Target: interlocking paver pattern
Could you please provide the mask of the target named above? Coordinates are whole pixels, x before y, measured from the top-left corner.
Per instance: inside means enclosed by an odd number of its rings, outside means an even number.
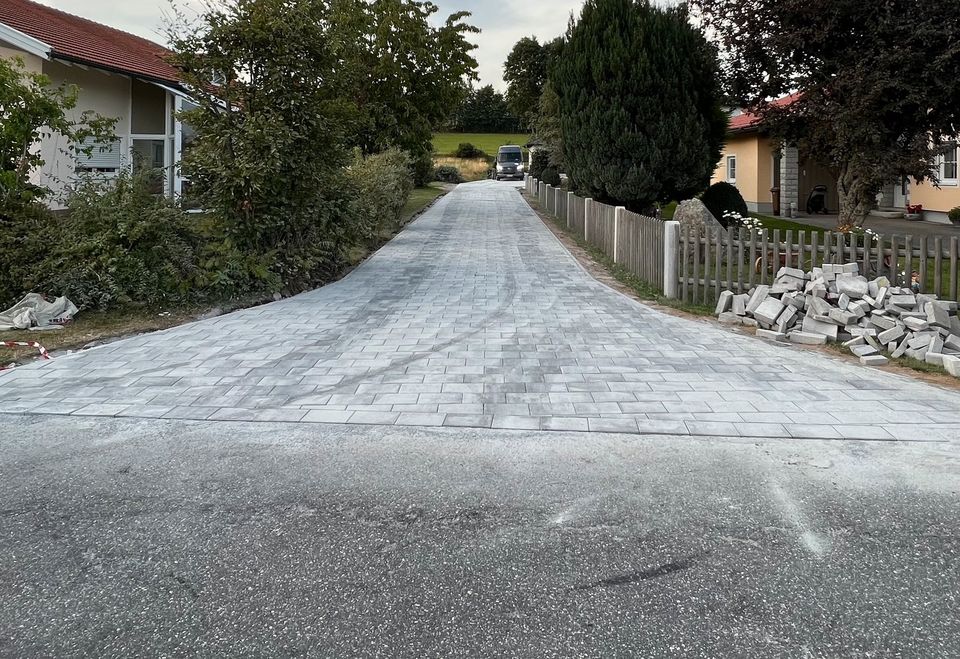
[[[458,187],[343,281],[283,301],[25,366],[0,375],[0,412],[190,419],[382,424],[756,437],[936,440],[960,438],[960,394],[799,348],[777,346],[703,323],[670,316],[630,300],[590,277],[523,202],[514,186],[483,182]]]

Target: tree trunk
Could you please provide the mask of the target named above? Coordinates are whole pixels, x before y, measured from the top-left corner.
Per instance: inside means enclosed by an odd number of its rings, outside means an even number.
[[[876,202],[872,186],[863,178],[859,175],[851,164],[847,163],[841,167],[838,183],[839,207],[838,228],[845,229],[862,226],[867,216],[874,206]]]

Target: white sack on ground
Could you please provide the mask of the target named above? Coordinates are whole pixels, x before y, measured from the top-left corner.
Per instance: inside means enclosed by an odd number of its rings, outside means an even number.
[[[78,308],[69,300],[65,297],[60,297],[51,302],[46,301],[41,295],[34,293],[29,293],[22,300],[9,309],[0,313],[0,331],[9,330],[22,330],[36,327],[41,328],[62,324],[65,320],[70,320],[78,312]]]

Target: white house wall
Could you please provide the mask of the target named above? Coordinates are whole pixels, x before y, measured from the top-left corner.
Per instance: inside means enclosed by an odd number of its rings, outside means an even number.
[[[91,110],[105,117],[117,119],[114,131],[123,141],[122,148],[124,154],[128,148],[127,137],[130,132],[130,93],[131,79],[124,76],[110,74],[94,69],[87,69],[54,61],[43,62],[43,71],[54,85],[65,84],[76,85],[79,89],[77,107],[68,114],[72,120],[79,121],[85,111]],[[70,156],[62,151],[70,145],[62,135],[57,134],[43,141],[41,152],[45,163],[39,173],[39,182],[57,192],[74,177],[75,164]]]

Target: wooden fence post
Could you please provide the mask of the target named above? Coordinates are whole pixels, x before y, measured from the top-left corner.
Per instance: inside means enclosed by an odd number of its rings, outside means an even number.
[[[613,259],[614,263],[618,263],[619,240],[620,226],[623,215],[626,211],[626,208],[622,206],[615,207],[613,234]]]
[[[571,228],[571,218],[574,212],[575,202],[576,197],[574,192],[567,192],[566,221],[567,229]]]
[[[667,220],[664,224],[663,241],[664,264],[663,277],[663,289],[665,297],[676,300],[679,296],[679,265],[678,261],[680,230],[679,222]]]
[[[592,198],[586,198],[584,202],[584,241],[589,243],[589,223],[592,216],[594,202]]]

